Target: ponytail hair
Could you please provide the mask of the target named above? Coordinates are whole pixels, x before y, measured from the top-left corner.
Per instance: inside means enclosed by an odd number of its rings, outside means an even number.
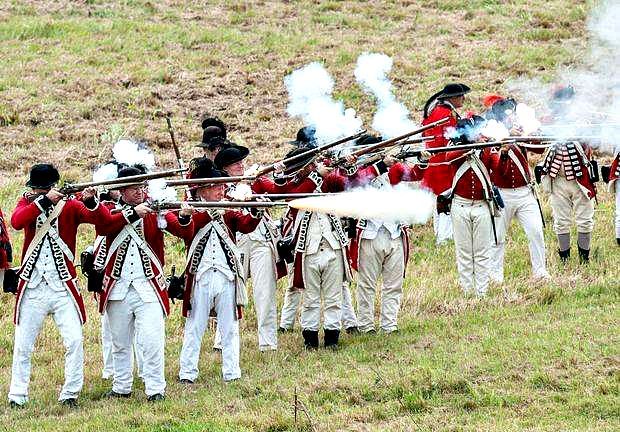
[[[427,101],[424,106],[423,114],[423,118],[425,119],[429,117],[431,105],[443,94],[444,90],[442,88],[442,90],[432,95]]]

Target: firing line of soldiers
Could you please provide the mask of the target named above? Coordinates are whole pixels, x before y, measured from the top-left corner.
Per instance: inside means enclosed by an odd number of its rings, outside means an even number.
[[[176,182],[187,187],[187,201],[168,206],[172,211],[161,211],[148,201],[144,180],[149,177],[140,167],[122,166],[107,195],[98,197],[95,187],[56,189],[60,173],[50,164],[37,164],[31,169],[26,192],[11,215],[12,228],[25,231],[22,264],[16,272],[10,271],[11,249],[5,222],[0,218],[0,265],[5,291],[16,293],[14,320],[16,325],[9,402],[15,408],[27,403],[32,351],[45,316],[52,315],[65,344],[65,381],[58,400],[74,407],[83,384],[83,326],[86,314],[74,263],[77,228],[81,224],[94,224],[97,236],[92,249],[84,257],[89,291],[94,292],[102,315],[103,375],[113,381],[108,397],[126,398],[132,394],[134,364],[138,367],[149,402],[164,399],[166,386],[164,368],[165,318],[170,312],[170,299],[181,299],[185,324],[178,380],[189,386],[198,380],[201,345],[211,314],[215,311],[222,355],[222,377],[226,382],[241,378],[239,320],[248,301],[244,282],[251,276],[258,328],[258,346],[261,351],[277,350],[277,331],[291,331],[300,307],[300,322],[305,348],[318,349],[322,326],[324,347],[337,347],[342,327],[349,332],[376,333],[374,306],[378,283],[382,279],[379,328],[385,335],[398,330],[397,321],[409,251],[408,225],[377,220],[343,220],[331,215],[288,207],[281,221],[274,220],[263,200],[239,205],[245,210],[232,209],[233,203],[224,199],[235,194],[233,179],[247,178],[244,162],[250,151],[229,141],[225,125],[215,117],[203,120],[203,156],[192,160],[186,181]],[[437,196],[434,226],[438,244],[454,237],[459,282],[466,295],[485,296],[490,280],[502,281],[505,234],[513,216],[521,222],[529,240],[533,278],[547,278],[542,216],[527,158],[528,151],[542,152],[544,148],[514,142],[488,143],[472,149],[462,145],[445,152],[447,128],[462,132],[452,141],[469,143],[478,139],[467,135],[481,118],[461,118],[458,112],[470,88],[463,84],[449,84],[426,103],[422,130],[426,147],[412,163],[381,153],[373,158],[358,150],[345,157],[318,151],[311,127],[301,128],[287,157],[251,179],[250,186],[253,195],[282,196],[341,192],[363,186],[383,188],[403,182],[420,182]],[[590,147],[577,141],[562,141],[550,146],[540,170],[541,181],[550,195],[559,256],[566,261],[570,254],[570,228],[574,212],[578,235],[578,249],[581,262],[589,261],[595,191]],[[180,275],[166,278],[164,231],[183,240],[186,247],[186,262]],[[495,96],[484,99],[488,109],[485,115],[511,127],[515,104],[511,99]],[[388,140],[360,133],[353,137],[360,148],[386,150],[382,143],[396,144],[407,138]],[[276,283],[285,274],[289,277],[279,324],[276,309]],[[605,173],[618,198],[619,154]],[[357,274],[357,315],[349,286],[356,270]],[[616,233],[620,245],[620,214],[616,216]],[[273,179],[263,174],[276,171]],[[565,90],[555,97],[568,97]]]

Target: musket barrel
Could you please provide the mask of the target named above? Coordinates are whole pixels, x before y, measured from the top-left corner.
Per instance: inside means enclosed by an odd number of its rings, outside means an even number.
[[[166,183],[169,186],[201,185],[219,184],[228,183],[232,183],[244,181],[251,181],[256,179],[256,176],[231,176],[229,177],[201,178],[191,179],[175,179],[167,180]]]
[[[309,156],[314,155],[331,148],[344,143],[358,138],[362,136],[367,130],[362,130],[350,136],[342,138],[324,145],[313,148],[289,158],[284,159],[278,162],[283,163],[291,163],[300,160],[304,159]],[[269,173],[275,170],[275,163],[263,168],[259,170],[256,176],[258,177]]]
[[[117,185],[121,187],[145,181],[168,177],[178,174],[179,172],[186,171],[183,169],[172,169],[174,170],[169,170],[157,172],[124,177],[113,179],[96,182],[89,182],[68,184],[59,189],[64,193],[68,193],[77,192],[90,187],[113,185]]]
[[[155,210],[169,210],[180,209],[184,205],[189,205],[195,208],[269,208],[283,206],[287,206],[287,204],[282,202],[256,201],[179,201],[175,202],[169,202],[155,203],[150,207]]]

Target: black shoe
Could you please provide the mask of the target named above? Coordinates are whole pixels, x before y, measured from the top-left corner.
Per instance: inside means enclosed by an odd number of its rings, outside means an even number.
[[[338,344],[340,330],[331,330],[325,329],[324,332],[324,344],[325,348],[335,348]]]
[[[24,408],[25,404],[20,404],[12,400],[9,403],[10,408],[13,409],[20,409]]]
[[[558,254],[562,263],[565,264],[566,264],[570,256],[570,249],[568,249],[564,251],[558,249]]]
[[[165,399],[165,397],[163,394],[159,393],[158,393],[147,397],[147,401],[150,402],[154,402],[161,401]]]
[[[112,390],[109,391],[104,394],[105,399],[106,398],[127,398],[131,397],[131,392],[126,394],[118,393]]]
[[[220,353],[222,352],[222,348],[214,347],[212,348],[214,349],[212,349],[214,353]]]
[[[618,246],[620,246],[620,238],[616,238]]]
[[[77,408],[78,406],[77,399],[75,398],[68,398],[60,401],[61,404],[70,408]]]
[[[318,349],[319,345],[319,333],[318,331],[306,330],[302,330],[302,335],[304,339],[304,344],[306,349]]]
[[[353,326],[345,329],[346,333],[349,334],[359,334],[360,332],[357,326]]]
[[[287,333],[292,332],[292,329],[288,329],[283,327],[279,327],[278,329],[278,333]]]
[[[194,384],[194,381],[189,379],[183,378],[185,379],[179,379],[179,383],[184,384],[190,385]]]
[[[583,249],[580,247],[578,247],[579,258],[580,264],[586,264],[589,262],[589,258],[590,250],[588,249]]]

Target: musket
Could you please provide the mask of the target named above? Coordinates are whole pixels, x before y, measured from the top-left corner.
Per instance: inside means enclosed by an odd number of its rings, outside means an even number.
[[[431,154],[463,150],[472,150],[481,149],[489,147],[497,147],[515,142],[511,139],[506,139],[508,140],[484,142],[480,142],[468,144],[447,146],[410,150],[402,152],[395,157],[402,159],[413,157],[417,157],[421,156],[422,152],[427,152]]]
[[[381,150],[363,160],[360,161],[355,165],[360,166],[364,166],[368,165],[373,164],[382,160],[391,150],[390,148]],[[405,145],[414,144],[418,143],[432,140],[436,138],[436,136],[426,136],[403,141],[405,142],[400,142],[396,145]],[[402,151],[392,156],[398,159],[405,159],[399,155],[407,151]]]
[[[362,149],[355,150],[345,157],[341,157],[335,160],[330,166],[335,166],[342,165],[347,163],[347,157],[352,156],[357,157],[399,144],[400,142],[410,137],[443,124],[449,121],[450,117],[446,117],[399,136],[383,141]]]
[[[146,205],[154,211],[165,210],[176,210],[181,209],[184,205],[189,205],[194,208],[199,209],[215,209],[238,208],[268,208],[288,206],[288,204],[284,202],[254,201],[174,201],[170,202],[154,202]]]
[[[354,134],[314,148],[312,148],[304,152],[269,165],[260,169],[256,174],[257,177],[267,174],[275,170],[277,165],[283,163],[285,164],[294,162],[305,159],[310,156],[314,156],[324,151],[344,143],[361,137],[367,130],[361,130]]]
[[[251,181],[257,178],[254,176],[230,176],[228,177],[202,178],[191,179],[187,178],[181,179],[176,179],[166,180],[166,185],[171,187],[193,185],[209,185],[218,184],[235,183],[245,181]]]
[[[169,170],[151,173],[137,175],[124,177],[96,182],[74,183],[67,183],[58,190],[65,195],[78,192],[90,187],[105,186],[115,186],[116,188],[123,187],[150,180],[169,177],[185,170],[183,169],[175,169],[173,170]]]
[[[170,117],[166,115],[166,119],[168,131],[170,135],[173,148],[177,161],[179,168],[184,170],[186,168],[179,149],[178,145],[177,145]],[[183,178],[182,174],[180,178]]]
[[[524,142],[537,141],[541,142],[558,141],[591,141],[600,140],[602,136],[589,136],[585,135],[565,136],[538,135],[536,136],[510,136],[505,139],[510,140],[517,142]]]

